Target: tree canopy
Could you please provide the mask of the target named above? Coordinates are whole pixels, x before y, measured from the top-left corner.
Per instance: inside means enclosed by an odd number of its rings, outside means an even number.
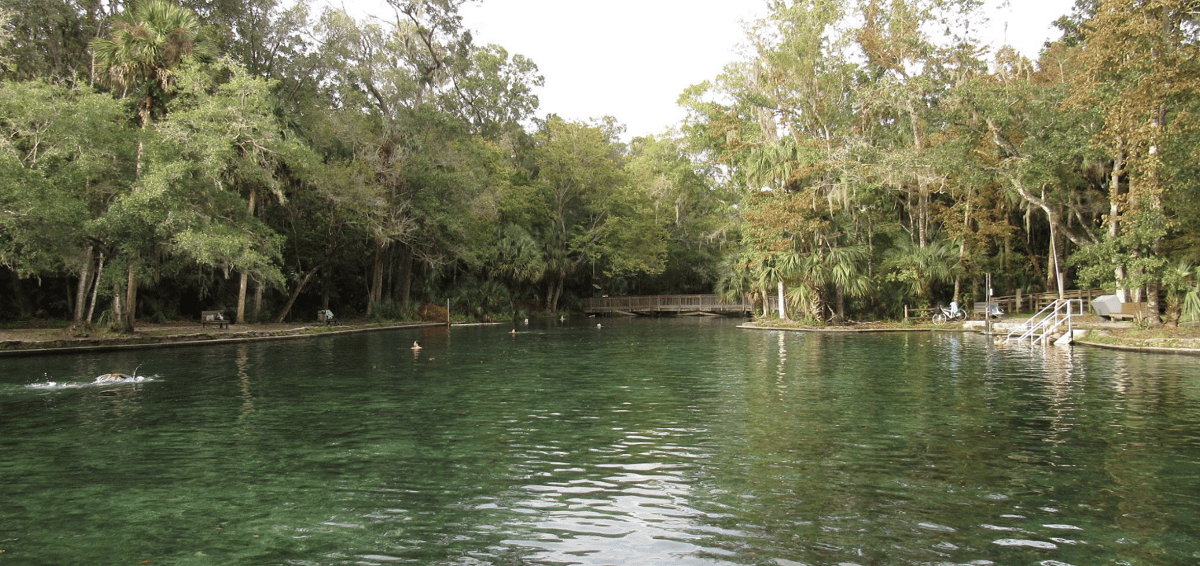
[[[338,310],[338,316],[412,317],[421,303],[451,304],[457,316],[492,318],[571,309],[593,294],[718,293],[734,296],[785,296],[786,314],[818,323],[898,317],[906,306],[981,299],[987,273],[999,292],[1033,292],[1094,285],[1154,303],[1163,297],[1177,320],[1187,294],[1198,296],[1196,151],[1197,25],[1194,3],[1186,0],[1082,0],[1056,23],[1063,32],[1032,61],[1009,48],[988,49],[977,36],[984,9],[978,0],[778,0],[761,20],[746,25],[746,50],[717,77],[702,77],[679,97],[689,116],[676,131],[627,140],[617,116],[580,121],[539,114],[537,90],[544,82],[535,62],[500,45],[478,45],[462,22],[459,0],[389,0],[390,13],[363,20],[306,2],[16,2],[0,0],[4,46],[0,56],[0,272],[7,281],[0,317],[55,316],[132,331],[136,321],[195,317],[201,310],[230,309],[239,321],[306,319],[317,309]]]

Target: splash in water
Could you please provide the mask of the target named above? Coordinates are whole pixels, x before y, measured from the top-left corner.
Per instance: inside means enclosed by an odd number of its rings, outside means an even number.
[[[96,386],[104,386],[141,383],[154,380],[149,376],[136,375],[136,369],[133,375],[118,373],[111,373],[100,375],[90,382],[60,382],[52,381],[47,377],[45,381],[35,383],[25,386],[30,389],[56,390],[61,389],[72,389]]]

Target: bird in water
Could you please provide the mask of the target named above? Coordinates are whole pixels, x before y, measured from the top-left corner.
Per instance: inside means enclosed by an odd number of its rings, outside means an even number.
[[[422,349],[422,347],[419,343],[418,341],[414,341],[411,348],[414,351]]]
[[[514,328],[510,330],[510,335],[511,335],[515,336],[517,333],[516,329]]]
[[[596,328],[598,329],[602,328],[602,325],[599,323],[597,323]]]

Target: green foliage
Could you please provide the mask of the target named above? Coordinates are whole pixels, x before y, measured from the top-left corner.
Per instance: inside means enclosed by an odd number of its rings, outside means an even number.
[[[489,271],[518,284],[535,281],[540,278],[545,271],[545,260],[542,255],[540,247],[531,234],[520,225],[510,223],[503,226],[499,237],[492,249],[492,256],[489,261],[490,267]]]
[[[512,314],[511,294],[503,284],[494,280],[472,280],[458,284],[451,294],[450,299],[455,311],[466,314],[476,320],[485,321],[493,321]]]
[[[899,284],[906,289],[909,297],[917,299],[927,306],[933,303],[933,286],[938,283],[950,282],[961,270],[957,254],[949,242],[939,241],[922,248],[907,240],[899,240],[897,247],[892,248],[885,253],[883,266],[888,272],[887,280]]]
[[[205,46],[199,42],[200,22],[195,13],[169,0],[137,0],[115,17],[108,36],[95,38],[91,44],[101,81],[112,87],[123,96],[130,95],[140,100],[138,112],[144,128],[162,115],[167,98],[166,93],[173,78],[173,70],[180,65],[187,56],[206,52]]]
[[[105,254],[97,297],[117,297],[132,274],[153,312],[185,315],[199,302],[233,304],[239,275],[265,283],[267,310],[312,309],[314,304],[386,318],[406,318],[411,299],[453,296],[472,319],[504,317],[515,308],[555,310],[594,293],[718,292],[732,300],[750,296],[761,304],[783,282],[793,314],[814,321],[898,315],[904,305],[977,296],[985,273],[994,274],[999,293],[1040,290],[1052,284],[1055,259],[1069,258],[1068,285],[1167,291],[1170,311],[1196,310],[1195,276],[1200,133],[1194,9],[1186,1],[1083,3],[1061,26],[1070,33],[1032,62],[1007,49],[986,60],[970,24],[981,6],[976,0],[810,0],[770,4],[768,16],[748,26],[746,58],[680,96],[689,114],[680,134],[621,140],[622,126],[611,116],[588,124],[537,114],[537,64],[496,45],[476,46],[460,19],[461,0],[395,0],[395,20],[355,21],[344,11],[262,1],[196,4],[194,12],[163,0],[129,3],[110,21],[79,3],[33,3],[11,14],[4,77],[25,79],[0,84],[0,262],[23,277],[51,278],[60,288],[93,276]],[[68,84],[87,84],[95,57],[95,83],[111,90],[111,97]]]
[[[1164,269],[1161,278],[1162,287],[1166,294],[1166,306],[1165,310],[1168,320],[1172,321],[1177,325],[1180,320],[1186,320],[1192,323],[1200,319],[1200,278],[1194,265],[1186,262],[1178,262]]]
[[[395,301],[390,298],[386,298],[376,305],[372,312],[372,320],[380,323],[385,322],[408,321],[420,320],[412,306],[403,304]]]
[[[133,137],[122,121],[123,108],[107,96],[37,81],[0,83],[0,127],[4,132],[0,144],[0,262],[23,275],[51,276],[77,269],[81,254],[88,241],[103,237],[93,223],[103,215],[110,201],[130,172],[127,167]]]

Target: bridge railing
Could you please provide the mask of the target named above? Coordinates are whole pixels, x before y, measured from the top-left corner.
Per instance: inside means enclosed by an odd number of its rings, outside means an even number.
[[[590,298],[586,301],[585,310],[590,313],[619,312],[687,312],[696,311],[719,312],[745,312],[753,309],[753,304],[748,301],[732,302],[723,301],[718,295],[670,295]]]

